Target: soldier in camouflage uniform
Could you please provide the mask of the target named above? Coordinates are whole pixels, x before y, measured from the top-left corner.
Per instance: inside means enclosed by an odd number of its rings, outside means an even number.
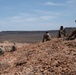
[[[15,42],[14,45],[13,44],[11,52],[18,50],[17,49],[15,45]]]
[[[49,32],[46,32],[43,37],[43,38],[42,42],[51,40],[51,34],[50,36]]]
[[[58,37],[64,37],[65,35],[65,28],[64,30],[63,26],[61,26],[58,34]]]
[[[75,29],[67,39],[68,40],[72,39],[72,37],[75,37],[73,39],[75,39],[76,37],[76,31]]]

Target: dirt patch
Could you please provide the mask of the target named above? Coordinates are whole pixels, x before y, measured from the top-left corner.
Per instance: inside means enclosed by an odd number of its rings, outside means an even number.
[[[26,43],[22,44],[20,43],[19,45],[17,42],[16,47],[17,45],[17,50],[13,52],[8,52],[4,53],[1,57],[0,55],[0,75],[76,75],[76,40],[64,41],[62,40],[64,39],[55,38],[50,41],[42,43],[40,42],[41,43],[27,44]]]

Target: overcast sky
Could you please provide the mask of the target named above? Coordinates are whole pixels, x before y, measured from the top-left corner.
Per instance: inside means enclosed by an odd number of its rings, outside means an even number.
[[[23,31],[26,30],[24,31],[39,30],[52,30],[59,29],[59,28],[62,24],[65,27],[76,27],[75,18],[76,20],[76,0],[0,0],[0,31],[9,31],[7,30],[11,31],[9,30],[18,31],[16,30],[20,31],[19,30]]]

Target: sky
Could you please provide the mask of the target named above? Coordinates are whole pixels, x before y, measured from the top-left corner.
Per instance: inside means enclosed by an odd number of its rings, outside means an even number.
[[[70,27],[76,27],[76,22],[75,24],[76,16],[76,0],[0,0],[0,31],[38,31],[39,29],[39,31],[43,30],[41,31],[48,30],[57,30],[61,27],[59,26]]]

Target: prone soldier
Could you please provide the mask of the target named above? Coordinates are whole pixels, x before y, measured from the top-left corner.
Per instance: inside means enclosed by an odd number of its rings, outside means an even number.
[[[67,39],[68,40],[72,39],[72,37],[75,37],[73,39],[75,39],[76,37],[76,31],[75,29]]]

